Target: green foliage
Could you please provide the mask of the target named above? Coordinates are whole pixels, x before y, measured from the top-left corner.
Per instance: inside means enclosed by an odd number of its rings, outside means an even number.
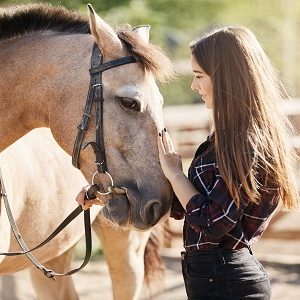
[[[159,85],[159,88],[164,98],[165,105],[176,105],[192,103],[198,103],[202,102],[202,101],[199,94],[191,90],[191,86],[192,80],[193,79],[192,75],[183,75],[179,77],[177,81],[167,84]]]
[[[82,0],[84,1],[76,0],[33,0],[29,1],[23,0],[0,0],[0,3],[8,4],[27,3],[29,2],[34,3],[49,3],[53,5],[62,5],[70,9],[81,9],[82,7],[86,7],[88,3],[92,4],[95,10],[100,11],[107,11],[115,7],[121,6],[124,5],[128,5],[128,3],[132,0],[95,0]]]
[[[86,1],[81,1],[86,4],[90,3],[93,5],[94,9],[101,12],[102,11],[107,11],[111,9],[116,7],[128,5],[130,2],[130,0],[108,0],[110,1],[104,0],[100,0],[94,1],[84,0]]]
[[[226,1],[222,0],[187,0],[183,1],[165,0],[146,0],[149,7],[154,11],[160,12],[164,12],[164,22],[168,27],[183,28],[188,29],[197,26],[206,24],[214,21],[218,14],[218,10],[222,10],[223,6],[224,6]]]

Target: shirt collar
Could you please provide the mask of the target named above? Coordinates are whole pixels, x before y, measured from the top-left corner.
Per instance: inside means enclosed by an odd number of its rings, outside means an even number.
[[[213,132],[211,133],[207,136],[207,141],[211,141],[215,133]]]

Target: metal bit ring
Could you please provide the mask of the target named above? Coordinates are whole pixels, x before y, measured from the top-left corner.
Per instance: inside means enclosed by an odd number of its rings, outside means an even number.
[[[106,174],[109,178],[111,182],[110,188],[111,187],[115,186],[114,185],[113,179],[109,172],[105,171],[105,173],[99,173],[98,171],[94,173],[92,177],[92,185],[96,184],[94,182],[94,181],[96,174]],[[110,191],[109,187],[107,192],[103,192],[97,191],[97,193],[99,193],[101,195],[107,195],[111,193],[111,189]]]

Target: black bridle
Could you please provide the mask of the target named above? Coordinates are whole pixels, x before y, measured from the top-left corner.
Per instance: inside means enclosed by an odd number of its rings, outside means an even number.
[[[92,145],[96,158],[97,169],[92,178],[92,184],[86,194],[86,199],[94,199],[97,192],[101,195],[106,195],[113,192],[114,188],[113,180],[107,169],[107,165],[105,153],[103,129],[103,104],[104,100],[103,95],[102,72],[123,65],[136,62],[135,58],[131,56],[103,63],[103,56],[97,44],[94,44],[91,60],[90,77],[90,83],[86,102],[81,122],[78,127],[78,131],[73,150],[72,159],[73,166],[79,169],[79,158],[81,149],[85,149],[88,145]],[[26,255],[29,260],[49,278],[55,279],[55,276],[62,276],[74,274],[86,266],[91,256],[92,247],[90,213],[89,209],[84,210],[84,217],[85,231],[86,253],[84,261],[80,267],[65,273],[57,273],[48,269],[37,261],[31,252],[45,245],[51,240],[83,211],[82,206],[78,206],[43,242],[31,249],[28,248],[22,237],[14,220],[8,200],[2,176],[0,169],[0,200],[3,199],[6,210],[12,230],[16,239],[22,250],[14,252],[0,252],[0,255],[11,256]],[[95,104],[96,140],[91,142],[88,142],[82,146],[85,133],[88,128],[88,126],[94,104]],[[111,179],[111,185],[107,192],[101,192],[99,186],[94,183],[94,176],[99,173],[104,173]],[[0,212],[1,210],[1,201],[0,203]]]
[[[96,158],[97,172],[102,173],[107,172],[107,166],[105,152],[103,130],[103,103],[104,101],[103,94],[102,73],[107,70],[123,65],[136,62],[135,58],[131,56],[111,61],[106,63],[102,63],[103,57],[98,46],[95,44],[93,48],[93,53],[91,61],[90,78],[90,84],[86,104],[80,125],[78,127],[78,131],[73,150],[72,161],[73,166],[79,169],[79,157],[82,146],[84,135],[88,127],[88,124],[91,117],[91,111],[94,103],[95,103],[96,115],[96,141],[85,143],[84,148],[90,145],[93,147]]]

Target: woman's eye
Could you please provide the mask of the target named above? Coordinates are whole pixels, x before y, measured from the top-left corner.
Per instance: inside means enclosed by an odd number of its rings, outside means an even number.
[[[120,102],[122,106],[128,109],[134,110],[136,111],[140,111],[140,104],[137,100],[129,98],[120,98]]]

